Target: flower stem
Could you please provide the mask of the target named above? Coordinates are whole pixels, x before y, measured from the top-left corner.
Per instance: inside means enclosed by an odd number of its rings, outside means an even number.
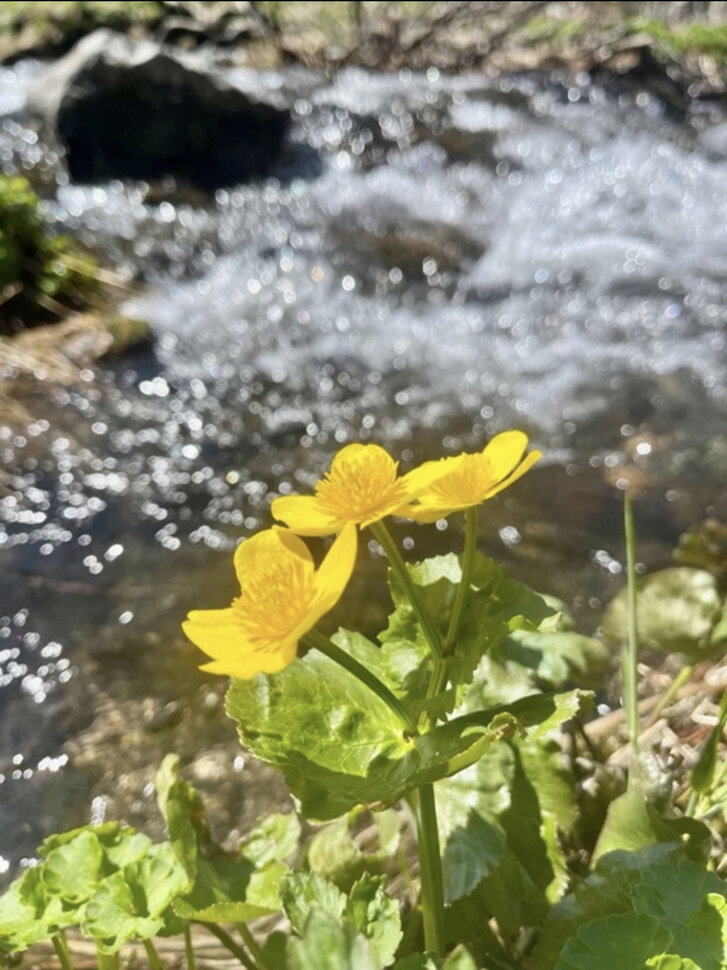
[[[424,607],[404,561],[392,537],[383,521],[377,521],[370,526],[375,538],[382,546],[392,568],[404,587],[416,617],[424,633],[434,657],[440,660],[444,655],[444,651],[441,638],[439,633]]]
[[[187,970],[196,970],[196,962],[193,948],[189,923],[185,923],[184,932],[185,952],[186,964]]]
[[[465,540],[461,568],[461,579],[457,588],[453,610],[444,644],[444,652],[446,656],[454,652],[463,610],[469,590],[477,545],[477,507],[466,509]]]
[[[421,888],[421,902],[426,950],[440,957],[444,954],[445,937],[444,922],[444,898],[440,847],[433,784],[418,787],[414,806],[417,826],[417,835]]]
[[[61,930],[61,933],[53,935],[51,939],[53,947],[63,970],[73,970],[70,954],[64,934]]]
[[[232,937],[221,927],[217,923],[204,922],[201,924],[220,941],[230,953],[237,958],[246,970],[258,970],[255,964],[242,947],[238,945]]]
[[[444,644],[444,659],[435,658],[433,671],[427,690],[427,701],[437,696],[447,684],[447,665],[446,658],[455,652],[457,636],[470,584],[477,544],[477,508],[466,509],[466,519],[465,540],[463,553],[461,578],[457,588],[453,610]],[[420,720],[420,728],[425,731],[432,720],[425,712]]]
[[[254,959],[259,970],[268,970],[264,955],[262,950],[258,944],[248,926],[244,923],[236,924],[238,931],[253,959]]]
[[[149,962],[150,970],[163,970],[163,965],[156,949],[151,939],[144,939],[143,943],[147,956]]]
[[[626,546],[628,605],[628,633],[627,644],[622,655],[622,671],[624,702],[629,733],[630,755],[630,780],[633,780],[638,754],[639,721],[637,685],[638,644],[637,621],[637,602],[635,556],[635,536],[633,512],[630,496],[627,491],[624,495],[624,525]]]
[[[316,649],[344,668],[372,690],[397,716],[411,734],[418,734],[416,723],[408,710],[389,688],[364,666],[318,631],[314,629],[302,636],[302,643],[307,647]]]

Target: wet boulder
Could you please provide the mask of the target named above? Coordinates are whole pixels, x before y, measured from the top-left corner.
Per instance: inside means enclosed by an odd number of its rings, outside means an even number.
[[[234,184],[267,174],[280,154],[289,121],[288,110],[236,88],[193,57],[172,52],[149,40],[135,41],[104,29],[87,36],[33,84],[28,97],[28,109],[51,125],[66,149],[69,172],[73,181],[94,183],[114,178],[158,179],[169,175],[204,188]]]

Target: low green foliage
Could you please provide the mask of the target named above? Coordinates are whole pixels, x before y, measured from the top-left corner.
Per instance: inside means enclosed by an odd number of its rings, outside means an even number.
[[[94,271],[95,263],[68,236],[51,234],[45,221],[38,198],[24,178],[0,176],[0,307],[2,320],[16,319],[26,325],[48,316],[56,317],[65,310],[80,308],[97,287]]]
[[[634,970],[724,970],[727,951],[727,884],[714,870],[710,814],[724,780],[718,754],[727,701],[692,774],[692,812],[656,799],[634,774],[626,791],[612,790],[594,844],[581,841],[584,793],[579,765],[565,757],[558,730],[590,711],[591,694],[574,683],[598,684],[609,658],[601,641],[577,634],[563,605],[538,595],[508,578],[490,559],[476,555],[455,655],[447,661],[446,690],[431,692],[433,662],[425,633],[396,574],[388,576],[393,610],[377,641],[343,629],[334,634],[335,648],[373,672],[383,686],[379,694],[327,654],[311,648],[277,674],[231,683],[226,707],[247,747],[284,774],[304,819],[327,824],[304,828],[297,813],[266,815],[233,852],[214,842],[201,796],[182,776],[177,756],[167,755],[156,776],[157,799],[169,839],[155,845],[142,833],[111,823],[51,836],[40,846],[38,864],[24,872],[0,899],[0,951],[14,954],[50,937],[63,953],[63,932],[74,927],[95,943],[102,967],[129,943],[183,933],[193,922],[208,926],[249,970]],[[639,613],[645,641],[655,649],[701,651],[711,642],[725,604],[712,573],[681,567],[657,573],[642,583]],[[432,785],[445,919],[440,952],[426,952],[422,935],[423,906],[404,907],[394,877],[410,878],[411,853],[402,837],[408,813],[419,817],[423,787]],[[407,567],[427,606],[429,620],[443,638],[448,630],[463,569],[455,556],[443,556]],[[246,924],[262,916],[286,918],[289,929],[256,942]],[[619,596],[606,612],[605,629],[615,644],[626,634],[625,608]],[[415,731],[396,714],[399,702],[412,714]]]

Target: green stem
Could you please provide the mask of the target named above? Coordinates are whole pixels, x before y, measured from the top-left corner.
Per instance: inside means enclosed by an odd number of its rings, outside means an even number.
[[[196,970],[196,964],[189,923],[185,923],[184,930],[185,956],[187,970]]]
[[[392,692],[389,688],[364,666],[343,650],[335,645],[332,641],[317,630],[313,629],[302,637],[303,644],[307,647],[316,649],[347,670],[373,691],[397,716],[412,734],[418,733],[416,724],[412,716],[403,704]]]
[[[383,548],[391,566],[404,587],[416,617],[423,631],[435,658],[442,659],[444,655],[443,644],[439,633],[420,600],[419,595],[397,546],[383,521],[377,521],[370,526],[375,538]]]
[[[238,945],[232,937],[221,927],[217,923],[205,922],[203,924],[209,932],[213,934],[240,962],[247,970],[260,970],[242,947]]]
[[[255,939],[251,931],[245,923],[235,924],[248,950],[258,966],[259,970],[268,970],[264,954],[261,948]]]
[[[415,809],[421,888],[421,902],[426,950],[440,957],[444,954],[445,937],[444,922],[444,901],[441,856],[433,784],[418,787]]]
[[[149,962],[150,970],[164,970],[162,962],[156,949],[151,939],[146,939],[142,941]]]
[[[118,970],[119,966],[119,953],[109,954],[102,953],[97,944],[96,951],[96,960],[98,970]]]
[[[467,596],[469,590],[477,545],[477,508],[466,509],[465,543],[462,558],[462,570],[460,582],[457,588],[453,610],[443,648],[445,658],[455,652],[457,637]],[[426,698],[430,700],[438,695],[446,686],[448,669],[446,660],[435,657],[432,675],[428,686]],[[420,719],[420,728],[425,731],[430,724],[432,719],[425,712]]]
[[[458,585],[452,614],[444,644],[444,653],[448,656],[454,651],[463,610],[469,590],[477,545],[477,507],[466,509],[465,540],[461,567],[462,571],[459,585]]]
[[[635,558],[635,536],[633,512],[630,496],[627,491],[624,496],[624,526],[626,546],[628,607],[628,631],[627,644],[622,655],[622,671],[624,700],[629,736],[631,770],[629,780],[633,779],[638,754],[639,720],[637,688],[638,643],[637,620],[637,600]]]
[[[60,933],[52,936],[52,944],[63,970],[73,970],[70,954],[65,937],[65,934],[61,931]]]

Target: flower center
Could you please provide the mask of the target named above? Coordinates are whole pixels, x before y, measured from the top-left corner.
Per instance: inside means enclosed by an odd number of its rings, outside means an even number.
[[[377,450],[348,458],[340,458],[335,462],[330,471],[316,486],[316,493],[319,504],[335,517],[350,521],[359,522],[367,519],[381,510],[403,505],[406,500],[405,491],[397,477],[397,464],[386,454]]]
[[[246,580],[241,596],[235,599],[232,604],[236,620],[244,630],[248,639],[260,641],[260,649],[273,648],[297,627],[307,614],[314,594],[314,568],[312,563],[296,557],[283,557],[262,569],[256,570],[255,575]]]
[[[490,462],[487,457],[481,454],[464,454],[455,459],[456,464],[453,470],[431,486],[431,491],[447,503],[457,506],[464,505],[479,504],[487,491],[496,483],[494,479]]]

